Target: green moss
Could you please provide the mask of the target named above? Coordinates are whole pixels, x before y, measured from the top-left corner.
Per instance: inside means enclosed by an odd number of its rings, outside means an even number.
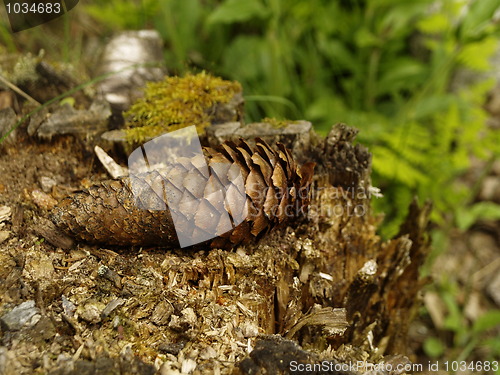
[[[276,128],[281,128],[285,127],[290,124],[298,123],[299,121],[290,120],[286,119],[279,119],[266,117],[262,119],[261,122],[270,124],[272,126]]]
[[[195,75],[189,74],[183,77],[166,77],[164,81],[149,83],[146,88],[144,97],[133,104],[129,110],[123,114],[126,118],[127,138],[132,143],[141,142],[164,133],[188,126],[195,125],[200,132],[212,122],[214,107],[218,104],[228,103],[237,93],[241,92],[241,85],[237,82],[231,80],[230,82],[203,72]]]
[[[38,76],[36,72],[36,66],[39,61],[43,58],[43,52],[42,50],[38,56],[34,56],[30,53],[20,55],[15,59],[13,64],[8,62],[0,67],[0,73],[9,81],[16,85],[17,85],[29,82],[33,82],[37,80]]]

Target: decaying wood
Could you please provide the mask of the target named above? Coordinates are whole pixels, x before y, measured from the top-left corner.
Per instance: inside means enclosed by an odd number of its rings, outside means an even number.
[[[78,134],[88,136],[92,134],[102,133],[107,127],[107,122],[111,114],[110,104],[102,100],[95,100],[88,109],[79,110],[75,109],[68,104],[63,105],[57,112],[50,115],[39,124],[35,123],[28,131],[33,134],[36,133],[40,138],[49,139],[56,135],[67,134]]]
[[[128,175],[128,170],[117,163],[99,146],[95,146],[94,151],[99,160],[106,170],[111,176],[114,179],[125,177]]]
[[[69,249],[73,247],[75,243],[73,239],[64,234],[55,226],[53,222],[48,219],[44,218],[38,218],[37,223],[36,221],[32,227],[34,232],[43,237],[53,245],[60,248],[65,249]]]
[[[373,188],[370,179],[370,153],[361,146],[351,145],[356,132],[340,124],[323,140],[311,132],[308,142],[290,142],[294,159],[303,164],[305,157],[316,163],[308,213],[302,217],[295,217],[254,242],[236,245],[232,251],[203,247],[189,250],[151,248],[130,250],[130,246],[114,248],[77,243],[64,252],[49,244],[27,237],[20,256],[0,251],[0,289],[9,302],[0,314],[0,318],[26,300],[35,300],[40,322],[26,322],[20,330],[4,332],[3,344],[7,351],[0,352],[7,370],[28,375],[36,370],[50,374],[97,373],[99,366],[119,374],[135,373],[150,374],[154,368],[164,374],[190,373],[195,374],[287,374],[291,359],[309,363],[324,360],[346,363],[357,361],[379,362],[383,360],[405,362],[408,354],[407,335],[410,320],[419,304],[417,295],[422,283],[417,272],[429,251],[426,230],[429,206],[412,205],[409,217],[396,238],[384,242],[376,233],[380,221],[370,211]],[[86,199],[102,199],[102,207],[128,204],[116,193],[123,190],[123,182],[102,182],[77,199],[84,207]],[[61,202],[69,205],[76,204],[74,198]],[[87,224],[91,224],[92,213],[87,213]],[[249,170],[257,168],[244,160]]]

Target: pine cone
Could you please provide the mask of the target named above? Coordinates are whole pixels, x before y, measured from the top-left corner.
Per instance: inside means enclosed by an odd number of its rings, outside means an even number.
[[[306,163],[299,170],[289,150],[279,143],[276,150],[258,138],[253,149],[242,139],[239,144],[227,142],[215,148],[204,148],[205,161],[201,155],[189,159],[184,158],[172,169],[164,173],[150,172],[143,176],[104,181],[64,199],[52,212],[51,219],[63,231],[86,242],[113,245],[156,245],[170,247],[186,246],[209,241],[212,248],[230,248],[260,237],[274,227],[302,213],[309,203],[309,193],[315,163]],[[166,200],[165,192],[170,192]]]

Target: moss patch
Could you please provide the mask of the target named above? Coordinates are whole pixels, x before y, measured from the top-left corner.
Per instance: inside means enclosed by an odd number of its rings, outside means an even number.
[[[271,124],[272,127],[277,128],[283,128],[289,125],[290,124],[300,123],[301,122],[296,120],[280,119],[265,117],[259,122]]]
[[[166,77],[163,81],[149,83],[146,88],[144,97],[133,104],[129,110],[125,112],[127,132],[127,137],[130,142],[141,142],[164,133],[195,124],[199,132],[211,123],[216,105],[228,103],[236,94],[242,91],[241,85],[235,81],[228,81],[204,72],[195,75],[189,74],[183,77]]]

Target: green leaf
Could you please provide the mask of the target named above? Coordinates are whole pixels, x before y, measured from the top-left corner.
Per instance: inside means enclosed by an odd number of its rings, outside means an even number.
[[[487,312],[478,318],[474,323],[472,329],[473,333],[480,333],[484,332],[493,328],[500,327],[500,310],[492,310]]]
[[[461,51],[457,57],[458,61],[468,68],[473,70],[480,71],[489,71],[491,67],[490,59],[497,50],[498,48],[498,41],[495,37],[490,37],[477,42],[467,44],[463,47]]]
[[[453,98],[451,95],[431,95],[422,99],[415,104],[413,115],[413,120],[421,119],[434,114],[439,113],[446,110],[450,104]]]
[[[500,220],[500,205],[496,204],[492,202],[480,202],[475,204],[471,208],[464,207],[460,207],[457,209],[456,218],[457,226],[462,230],[467,230],[470,226],[476,222],[481,219],[488,220]]]
[[[495,356],[500,356],[500,337],[492,337],[492,338],[485,340],[484,341],[484,346],[489,348],[491,351],[492,352],[491,355]]]
[[[345,106],[341,99],[329,93],[325,92],[324,94],[320,96],[311,103],[307,109],[306,113],[306,117],[313,120],[316,119],[330,118],[332,114],[334,114],[339,117],[334,121],[339,122],[344,122],[347,120],[341,117],[345,114]]]
[[[209,15],[208,20],[208,24],[228,24],[247,21],[254,18],[261,19],[265,18],[270,14],[267,8],[258,0],[226,0]]]
[[[393,38],[399,34],[402,36],[413,32],[414,28],[414,20],[416,19],[424,13],[428,7],[429,1],[412,2],[404,3],[400,1],[396,4],[391,4],[381,18],[376,32],[387,35],[385,36]],[[380,6],[381,5],[379,1],[375,3]]]
[[[60,101],[59,105],[62,106],[66,104],[73,108],[75,107],[75,98],[73,97],[66,97]]]
[[[445,351],[445,347],[441,340],[435,337],[429,337],[424,341],[423,346],[423,348],[425,352],[429,357],[433,358],[437,358],[441,356],[444,352]]]
[[[434,34],[446,32],[450,27],[450,21],[449,17],[445,14],[439,13],[435,13],[423,19],[418,22],[418,29],[422,32],[428,34]]]
[[[232,75],[235,79],[240,80],[243,84],[246,81],[256,81],[260,80],[265,72],[265,68],[263,66],[265,59],[263,57],[267,55],[268,47],[264,39],[253,36],[248,36],[242,35],[232,40],[233,41],[228,49],[226,51],[222,63],[225,74]],[[244,86],[247,91],[248,88]],[[268,92],[263,94],[269,94]]]
[[[359,63],[356,59],[352,52],[347,48],[345,44],[338,40],[323,36],[319,36],[318,47],[323,54],[327,56],[330,60],[334,70],[336,71],[349,70],[359,71],[358,67]]]
[[[412,88],[421,83],[421,79],[426,70],[423,64],[415,60],[408,58],[402,58],[400,59],[391,61],[387,66],[384,66],[384,72],[381,77],[377,86],[377,94],[380,95],[387,93],[392,93],[405,88]]]
[[[104,25],[112,30],[119,29],[143,29],[147,19],[148,19],[157,12],[157,5],[155,0],[146,0],[138,2],[130,0],[111,0],[104,2],[93,2],[90,4],[85,4],[84,7],[85,11]]]
[[[354,38],[357,46],[361,48],[366,47],[370,47],[378,45],[381,42],[378,37],[371,32],[367,27],[362,27],[362,28],[358,30],[355,34]]]
[[[158,2],[160,8],[158,13],[154,20],[155,27],[161,35],[169,47],[165,51],[167,66],[175,71],[181,72],[185,70],[186,62],[196,55],[192,52],[198,50],[202,44],[199,37],[200,20],[202,16],[202,11],[198,0],[186,0],[182,1],[166,1]]]
[[[456,298],[457,292],[455,286],[452,284],[449,285],[449,290],[443,290],[440,292],[443,301],[447,307],[448,313],[443,323],[443,327],[452,331],[458,334],[462,334],[467,331],[467,327],[464,323],[464,317],[457,302]]]
[[[465,14],[466,14],[460,28],[460,36],[462,40],[472,39],[480,37],[489,25],[492,24],[494,15],[500,8],[500,3],[496,0],[474,0]]]
[[[372,148],[373,158],[373,169],[381,175],[389,179],[394,179],[401,182],[408,188],[412,188],[419,184],[424,182],[428,177],[418,168],[407,161],[400,153],[383,146],[375,146]]]

